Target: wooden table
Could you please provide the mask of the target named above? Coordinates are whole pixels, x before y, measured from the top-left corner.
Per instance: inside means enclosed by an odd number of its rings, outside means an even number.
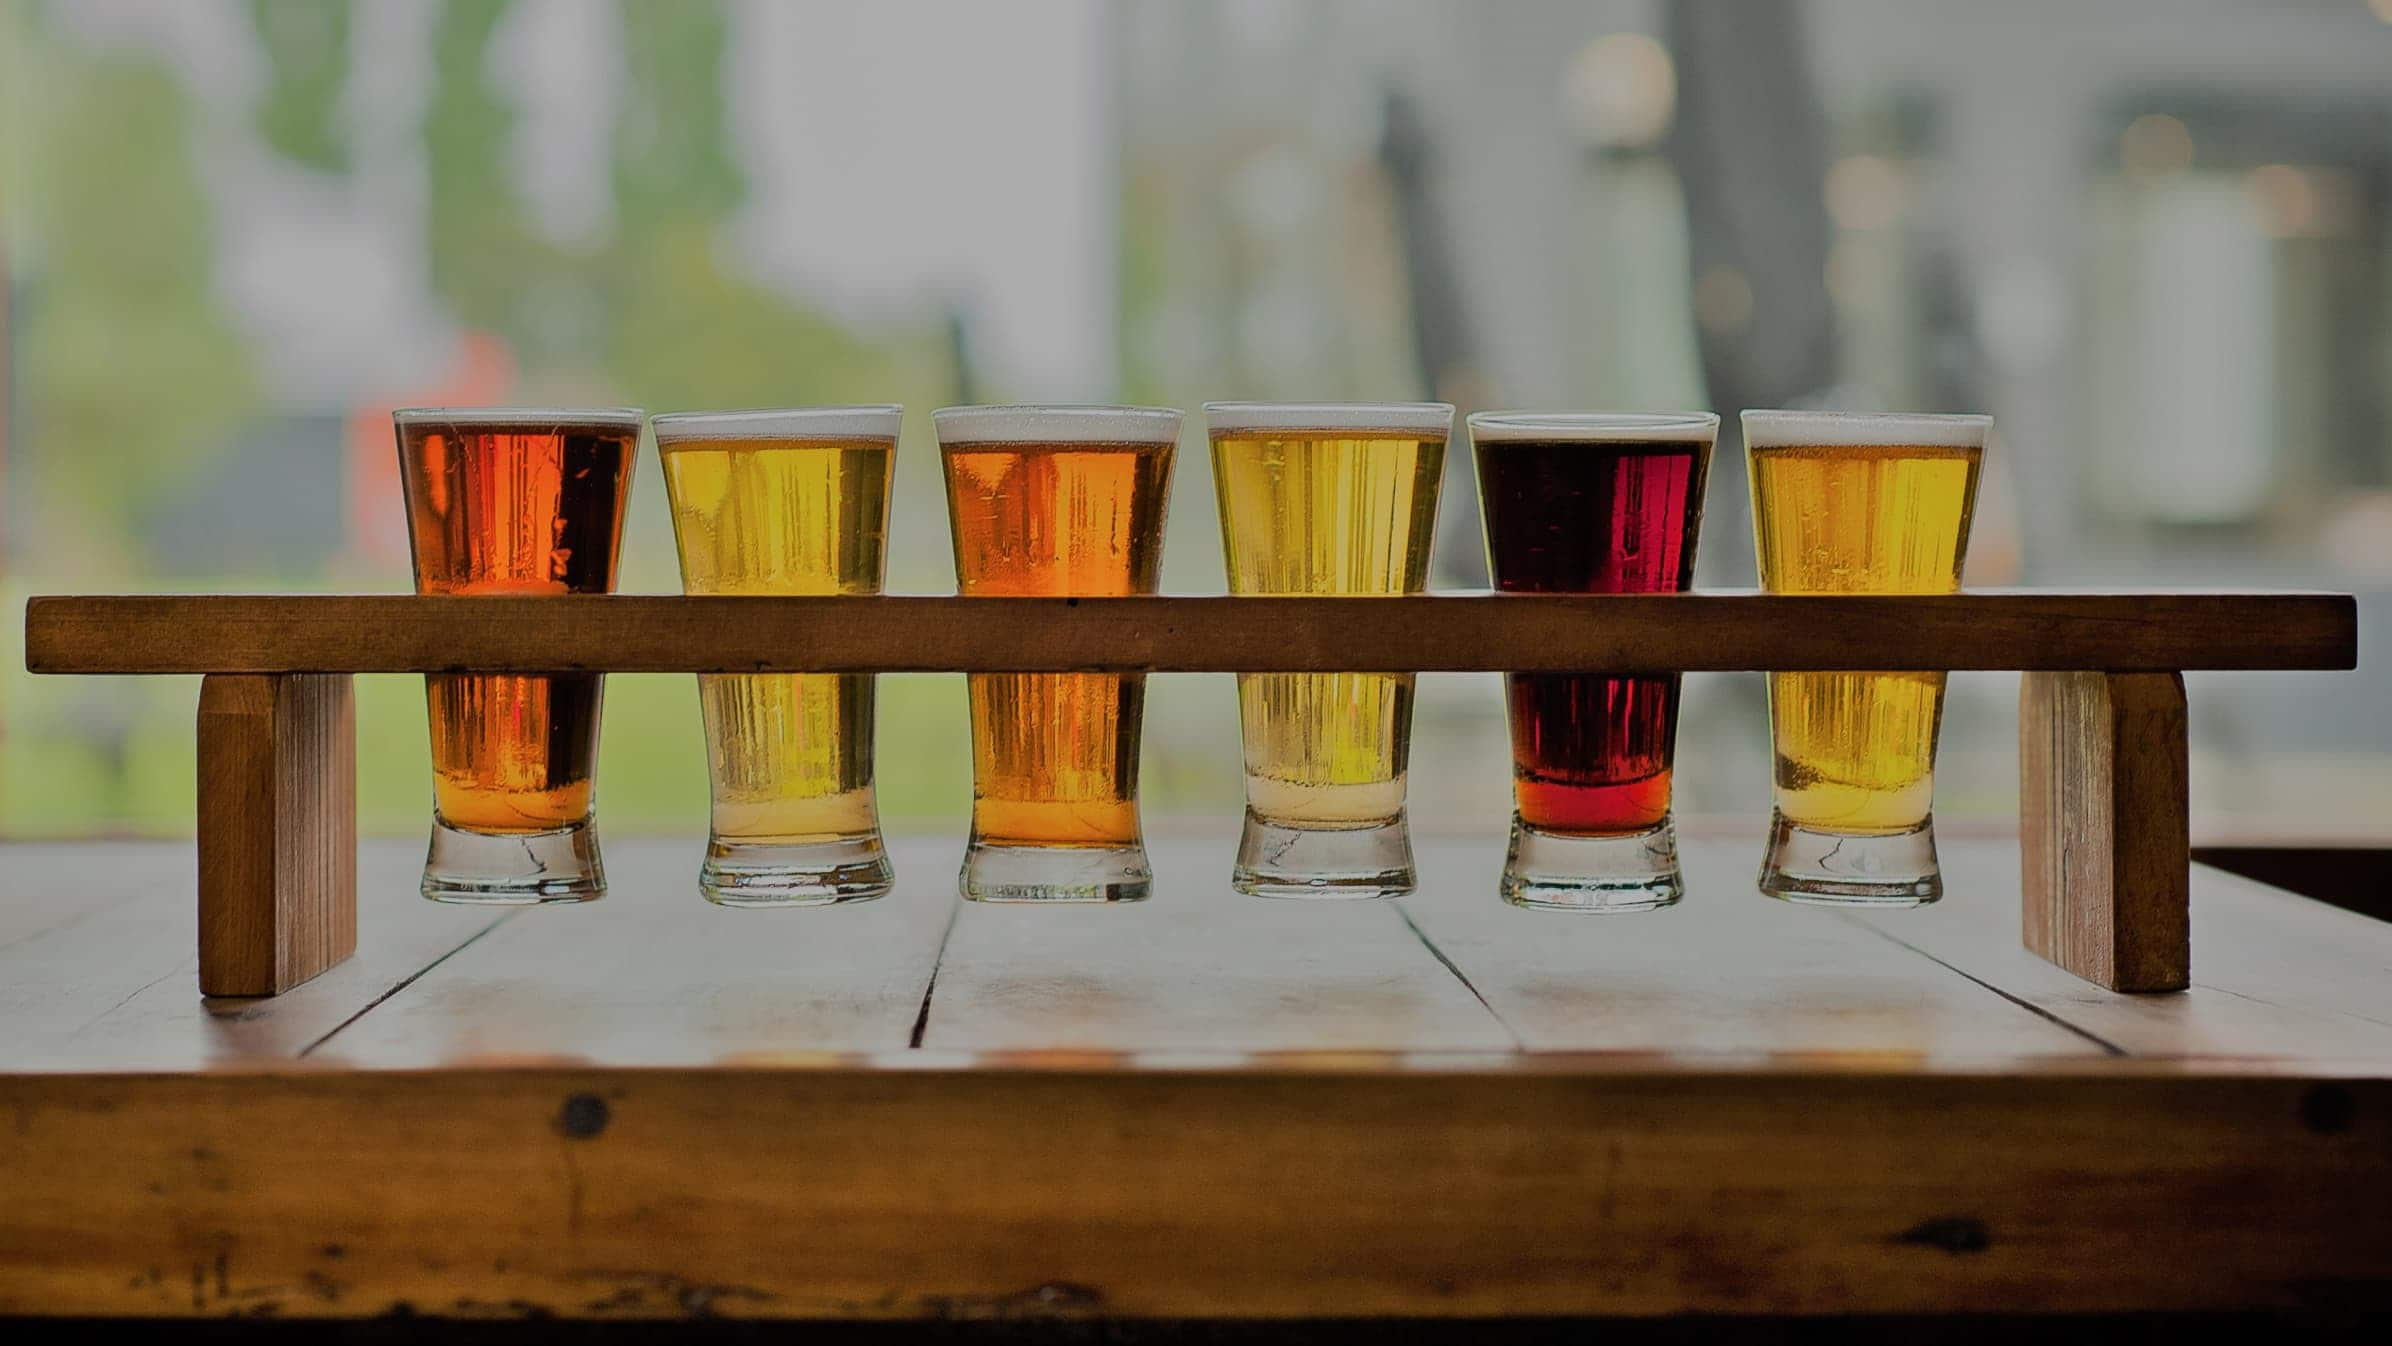
[[[2020,948],[2015,839],[1946,840],[1943,905],[1870,917],[1779,905],[1753,894],[1758,828],[1687,840],[1685,905],[1648,916],[1593,918],[1510,910],[1492,897],[1500,838],[1422,839],[1422,894],[1398,903],[1270,903],[1230,893],[1228,837],[1157,839],[1158,898],[1119,908],[959,907],[954,838],[899,841],[897,893],[873,904],[780,913],[718,911],[694,896],[692,843],[614,840],[608,901],[509,914],[416,901],[417,844],[366,845],[357,957],[275,1000],[197,999],[188,843],[0,846],[0,1314],[933,1317],[2045,1312],[2382,1304],[2392,1289],[2392,926],[2204,868],[2194,878],[2196,984],[2184,994],[2125,996],[2091,986]]]

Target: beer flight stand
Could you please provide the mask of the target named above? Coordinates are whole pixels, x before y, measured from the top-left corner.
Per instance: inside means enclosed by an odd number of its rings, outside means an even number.
[[[999,1321],[1009,1342],[1039,1319],[2086,1313],[2372,1307],[2392,1303],[2392,925],[2187,862],[2185,669],[2350,669],[2356,604],[2339,595],[1979,593],[1929,597],[856,598],[57,597],[28,606],[27,665],[48,674],[199,673],[199,982],[216,1001],[189,995],[189,858],[167,843],[11,843],[0,850],[0,1316],[516,1319],[539,1340],[552,1319],[778,1319]],[[950,839],[894,837],[900,881],[882,900],[779,916],[718,912],[688,891],[695,844],[608,839],[617,900],[521,916],[416,900],[423,850],[355,839],[353,672],[1841,670],[1855,668],[2021,670],[2022,865],[2003,840],[1944,837],[1945,903],[1919,912],[1792,911],[1752,891],[1762,837],[1680,836],[1690,895],[1671,912],[1606,919],[1510,909],[1495,894],[1496,837],[1418,836],[1421,890],[1395,903],[1273,902],[1232,896],[1209,841],[1152,836],[1156,899],[1122,909],[978,907],[953,898]],[[2188,904],[2204,948],[2192,978]]]
[[[200,989],[208,996],[275,996],[346,960],[356,948],[355,673],[531,673],[1475,671],[1652,673],[1713,671],[2020,670],[2022,939],[2040,957],[2114,992],[2179,991],[2190,979],[2185,670],[2334,670],[2356,666],[2356,608],[2351,596],[2319,593],[2102,593],[1977,591],[1941,596],[1780,596],[1740,593],[1576,597],[1236,598],[684,597],[172,596],[34,597],[26,609],[27,668],[38,674],[204,674],[198,714],[198,952]]]

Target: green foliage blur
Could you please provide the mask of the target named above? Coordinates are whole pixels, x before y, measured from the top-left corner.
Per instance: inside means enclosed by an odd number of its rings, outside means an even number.
[[[143,54],[85,47],[35,5],[0,4],[0,247],[15,372],[1,423],[40,452],[0,459],[16,572],[0,578],[14,614],[28,592],[400,589],[405,574],[165,574],[141,527],[277,411],[215,286],[217,242],[195,142],[199,113],[177,72]],[[722,80],[726,27],[721,0],[634,0],[623,7],[628,68],[611,153],[613,225],[584,246],[556,242],[537,230],[506,154],[517,113],[487,74],[508,0],[449,0],[438,12],[432,88],[422,121],[431,289],[460,328],[501,342],[516,372],[510,401],[679,409],[895,400],[915,410],[907,442],[928,442],[926,416],[959,382],[945,326],[856,331],[727,267],[721,237],[747,190],[726,140]],[[0,747],[0,824],[13,834],[188,831],[192,816],[194,678],[34,679],[22,672],[21,622],[6,625],[0,695],[10,735]],[[345,0],[250,0],[266,71],[254,131],[269,153],[334,183],[353,170],[342,107],[351,68],[352,7]],[[609,680],[599,806],[612,828],[702,829],[707,788],[694,687],[690,678],[624,677]],[[890,678],[881,691],[882,808],[894,820],[959,818],[967,802],[964,700],[956,678]],[[369,831],[416,831],[428,821],[430,778],[420,678],[360,678],[360,820]],[[637,592],[679,588],[661,478],[647,454],[634,489],[622,588]],[[892,558],[892,587],[941,587],[950,573],[943,541]],[[936,455],[900,455],[900,476],[922,486]]]

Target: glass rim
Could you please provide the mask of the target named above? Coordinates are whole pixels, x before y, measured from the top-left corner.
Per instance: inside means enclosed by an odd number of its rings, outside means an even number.
[[[787,439],[822,438],[896,440],[901,432],[903,409],[900,404],[855,404],[664,413],[653,416],[649,422],[659,446],[689,440]]]
[[[971,404],[939,408],[932,412],[933,427],[943,449],[960,445],[997,444],[1176,445],[1186,414],[1178,409],[1146,406],[1093,404]]]
[[[1746,448],[1821,446],[1910,446],[1983,449],[1993,418],[1984,414],[1964,414],[1773,409],[1748,409],[1739,414]]]
[[[1311,402],[1215,401],[1202,404],[1211,436],[1254,431],[1371,431],[1398,434],[1436,432],[1450,439],[1455,406],[1442,402]]]
[[[635,430],[645,423],[648,415],[641,409],[629,407],[580,408],[546,406],[418,406],[393,409],[392,415],[395,425],[439,423],[466,425],[586,424],[625,425]]]
[[[1643,442],[1715,443],[1721,417],[1712,412],[1653,413],[1615,412],[1504,412],[1476,412],[1465,419],[1473,443],[1552,442],[1591,443]]]

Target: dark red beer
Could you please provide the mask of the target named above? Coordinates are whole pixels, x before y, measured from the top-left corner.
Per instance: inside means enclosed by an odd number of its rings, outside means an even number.
[[[1708,417],[1518,417],[1472,427],[1494,586],[1503,593],[1579,594],[1683,591],[1690,586],[1712,434]],[[1508,676],[1509,716],[1514,748],[1515,796],[1521,822],[1539,832],[1594,836],[1641,832],[1660,825],[1668,816],[1679,677],[1517,674]]]

